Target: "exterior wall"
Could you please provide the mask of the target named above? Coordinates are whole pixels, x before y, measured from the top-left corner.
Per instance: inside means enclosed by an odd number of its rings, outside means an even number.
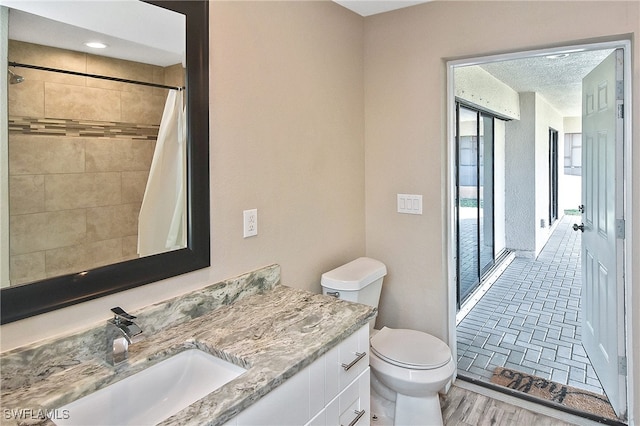
[[[479,66],[468,66],[464,67],[458,67],[454,70],[455,88],[455,96],[481,108],[488,111],[491,111],[500,116],[512,119],[520,119],[520,114],[518,93],[510,87],[490,74]]]
[[[113,263],[137,257],[137,223],[167,90],[16,67],[15,72],[25,77],[23,82],[9,86],[9,169],[10,229],[10,284],[15,285]],[[9,61],[145,81],[165,82],[164,68],[9,40]]]
[[[559,132],[559,164],[563,157],[563,148],[560,138],[564,139],[563,132],[563,119],[538,93],[520,93],[520,119],[507,122],[505,126],[505,223],[506,247],[515,251],[517,256],[533,258],[538,255],[551,234],[548,217],[549,207],[549,149],[548,132],[551,127]],[[559,176],[559,188],[562,175],[562,167]],[[559,207],[559,218],[563,214]]]
[[[560,174],[560,195],[559,199],[561,212],[568,209],[575,210],[582,204],[581,183],[581,176],[570,175],[564,174],[564,160],[562,163],[562,170]],[[582,133],[582,126],[581,117],[564,117],[564,128],[565,134],[570,133]],[[564,147],[564,138],[562,141]],[[579,220],[576,217],[576,222]]]
[[[564,117],[563,124],[566,133],[582,133],[582,117]]]
[[[506,122],[501,120],[494,120],[494,219],[494,255],[498,255],[502,250],[506,248],[506,153],[506,139],[505,132]]]
[[[535,105],[535,175],[535,216],[534,220],[535,238],[535,257],[539,254],[550,236],[553,228],[549,224],[550,173],[549,162],[549,127],[558,131],[558,162],[559,166],[558,175],[560,189],[563,172],[562,162],[564,155],[564,140],[563,117],[554,109],[548,103],[542,96],[536,94]],[[558,217],[562,216],[559,203]]]
[[[505,200],[506,220],[505,227],[507,248],[515,251],[518,256],[531,258],[535,257],[536,211],[536,196],[535,191],[537,187],[536,175],[537,169],[530,166],[536,163],[536,124],[535,120],[536,94],[530,93],[520,93],[520,102],[521,120],[506,122],[506,148],[505,157],[506,167]]]
[[[559,165],[563,157],[563,118],[537,93],[521,93],[521,120],[506,123],[507,152],[506,157],[506,235],[507,247],[516,251],[517,256],[533,258],[539,254],[551,234],[549,219],[549,128],[559,131]],[[561,185],[562,167],[559,171],[559,189]],[[559,207],[559,218],[563,214]]]

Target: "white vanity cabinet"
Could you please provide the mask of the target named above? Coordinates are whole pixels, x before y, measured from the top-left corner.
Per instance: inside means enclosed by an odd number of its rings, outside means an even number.
[[[362,426],[370,424],[370,372],[368,367],[361,375],[344,389],[319,412],[306,426],[335,426],[339,425],[344,426]]]
[[[357,425],[361,426],[370,425],[369,332],[367,324],[308,366],[225,424],[225,426],[264,426],[268,425],[315,426]]]

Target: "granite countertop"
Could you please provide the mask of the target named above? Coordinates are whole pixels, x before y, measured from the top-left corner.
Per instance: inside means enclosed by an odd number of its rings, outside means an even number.
[[[49,410],[57,408],[187,349],[197,348],[245,368],[247,372],[163,422],[162,425],[221,425],[301,370],[368,322],[375,314],[375,308],[304,291],[278,284],[257,294],[252,294],[190,320],[145,335],[144,340],[129,347],[129,361],[115,368],[106,364],[102,347],[97,348],[94,358],[86,360],[52,358],[47,365],[31,365],[29,376],[7,381],[4,376],[12,369],[12,363],[3,361],[2,424],[21,424],[13,419],[7,420],[7,409]],[[33,418],[23,424],[52,424],[50,420],[35,421]]]

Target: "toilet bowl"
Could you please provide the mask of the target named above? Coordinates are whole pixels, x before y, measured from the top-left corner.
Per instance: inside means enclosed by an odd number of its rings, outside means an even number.
[[[452,380],[455,369],[455,365],[449,347],[438,338],[416,330],[392,329],[384,327],[370,339],[370,364],[374,377],[395,394],[395,425],[443,425],[438,393]],[[389,392],[378,392],[383,395]]]
[[[441,340],[426,333],[415,330],[383,328],[378,331],[373,329],[373,320],[371,324],[370,355],[370,366],[373,377],[371,382],[386,388],[380,395],[394,395],[396,403],[394,424],[403,426],[436,425],[443,425],[438,393],[452,380],[455,370],[455,364],[449,347]],[[374,259],[362,257],[323,274],[321,282],[324,294],[377,307],[379,300],[383,279],[387,272],[384,264]]]

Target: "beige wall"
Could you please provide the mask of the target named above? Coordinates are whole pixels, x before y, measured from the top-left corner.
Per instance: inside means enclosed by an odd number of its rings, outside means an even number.
[[[362,18],[331,2],[212,2],[212,105],[211,112],[212,134],[211,150],[212,190],[212,263],[216,276],[226,277],[274,262],[282,265],[282,283],[319,293],[320,274],[364,253],[364,180],[363,69]],[[258,208],[258,236],[242,240],[242,210]]]
[[[107,318],[108,309],[117,304],[131,310],[270,263],[281,263],[283,284],[319,292],[320,273],[364,253],[385,262],[389,268],[377,325],[417,328],[447,339],[448,317],[446,247],[446,59],[543,47],[614,35],[640,32],[638,2],[435,2],[363,19],[330,2],[211,2],[211,142],[212,266],[206,269],[2,327],[2,349],[83,326]],[[418,216],[395,213],[396,193],[424,194],[424,215]],[[242,209],[259,208],[259,236],[242,239]],[[634,111],[640,111],[639,67],[634,65]],[[635,361],[640,366],[640,327],[635,327]],[[639,187],[640,156],[634,160],[634,186]],[[635,242],[640,242],[639,214],[633,224]],[[640,310],[640,292],[634,292],[634,312]],[[638,119],[634,120],[634,140],[640,140]],[[640,198],[634,198],[634,209],[640,213]],[[640,410],[640,391],[636,391],[636,411]],[[640,57],[639,45],[634,45],[634,57]],[[598,20],[598,25],[583,24]],[[637,265],[633,275],[640,276]]]
[[[363,19],[338,5],[328,2],[211,2],[210,28],[211,190],[211,267],[206,269],[32,318],[2,326],[2,350],[86,327],[109,318],[109,308],[119,305],[130,311],[272,263],[280,263],[283,284],[318,292],[321,273],[365,253],[364,218],[364,190]],[[259,235],[248,239],[242,239],[242,209],[258,208]]]
[[[365,20],[365,102],[367,255],[378,258],[387,264],[389,273],[384,289],[377,323],[397,327],[411,327],[433,333],[448,340],[449,317],[447,270],[447,195],[446,60],[547,47],[605,38],[621,34],[636,41],[633,46],[634,140],[640,140],[640,121],[639,64],[640,50],[637,40],[640,29],[640,2],[601,2],[499,2],[430,2],[429,3],[385,14],[370,17]],[[394,208],[394,196],[399,192],[424,194],[426,207],[423,216],[398,215]],[[636,259],[640,250],[640,197],[634,197],[633,204],[636,214],[633,223],[634,255]],[[635,366],[640,368],[640,330],[636,313],[633,341]],[[640,183],[640,155],[633,159],[633,183],[635,194]],[[634,405],[636,413],[640,411],[640,384],[636,381]],[[640,292],[634,290],[632,312],[640,312]],[[640,264],[634,262],[633,277],[640,277]]]

